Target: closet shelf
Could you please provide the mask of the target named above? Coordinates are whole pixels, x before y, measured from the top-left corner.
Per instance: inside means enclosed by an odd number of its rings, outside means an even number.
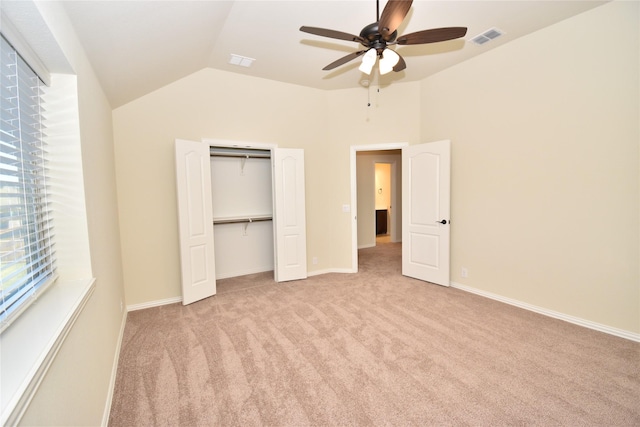
[[[213,219],[213,224],[221,224],[242,223],[247,223],[263,221],[268,221],[272,220],[272,215],[258,215],[249,217],[247,216],[216,218]]]
[[[211,157],[226,157],[230,158],[253,159],[270,159],[271,155],[270,151],[264,150],[218,150],[211,147],[210,154]]]

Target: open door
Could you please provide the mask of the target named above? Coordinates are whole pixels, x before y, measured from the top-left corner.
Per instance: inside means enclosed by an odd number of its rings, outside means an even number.
[[[272,152],[274,169],[273,180],[275,203],[274,215],[275,279],[278,282],[302,279],[307,277],[305,198],[304,155],[303,149],[294,149],[274,148]]]
[[[450,140],[409,146],[402,148],[402,237],[402,274],[414,278],[449,287],[450,274]]]
[[[183,306],[216,294],[213,222],[209,145],[204,143],[184,140],[176,140],[175,144],[179,232],[182,284]]]

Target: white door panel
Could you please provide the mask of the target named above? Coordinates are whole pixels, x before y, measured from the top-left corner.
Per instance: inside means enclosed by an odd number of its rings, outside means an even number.
[[[175,146],[178,208],[179,235],[181,264],[183,303],[185,305],[216,294],[215,268],[212,203],[210,173],[209,145],[199,142],[180,140],[176,140]]]
[[[405,275],[449,287],[450,241],[450,228],[449,224],[450,208],[450,141],[439,141],[432,143],[422,144],[405,147],[402,151],[403,207],[403,227],[402,272]],[[447,224],[440,223],[443,219]]]
[[[274,222],[275,232],[275,278],[277,282],[303,279],[307,277],[306,250],[306,231],[304,177],[304,151],[300,149],[289,149],[277,148],[273,150],[274,176],[273,175],[275,202]]]

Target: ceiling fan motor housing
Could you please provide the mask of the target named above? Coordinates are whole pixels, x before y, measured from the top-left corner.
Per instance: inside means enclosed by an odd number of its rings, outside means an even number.
[[[361,42],[362,45],[369,48],[375,48],[379,54],[386,48],[387,44],[392,42],[396,40],[397,35],[397,31],[395,31],[389,35],[389,37],[385,40],[378,30],[379,28],[378,22],[375,22],[364,27],[360,33],[360,37],[366,42]]]
[[[302,26],[301,31],[320,36],[360,43],[365,49],[348,54],[324,67],[323,70],[331,70],[363,55],[363,61],[373,59],[375,63],[375,56],[371,57],[374,52],[380,57],[381,67],[384,61],[385,72],[393,71],[399,72],[407,68],[404,60],[395,50],[391,49],[386,52],[388,45],[410,45],[432,43],[455,39],[466,35],[467,27],[453,27],[430,29],[402,35],[399,40],[397,31],[412,5],[413,0],[388,0],[381,15],[379,11],[379,0],[376,0],[377,21],[364,27],[361,31],[359,36],[339,31],[322,28]],[[383,56],[387,52],[387,59]]]

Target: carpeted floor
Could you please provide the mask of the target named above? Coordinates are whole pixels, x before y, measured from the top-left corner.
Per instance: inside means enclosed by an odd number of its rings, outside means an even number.
[[[129,313],[122,346],[109,426],[388,426],[437,425],[640,426],[640,344],[546,317],[468,293],[423,282],[401,276],[400,244],[389,243],[360,251],[359,274],[325,274],[300,281],[274,284],[271,272],[218,281],[218,295],[189,306],[174,304]]]

